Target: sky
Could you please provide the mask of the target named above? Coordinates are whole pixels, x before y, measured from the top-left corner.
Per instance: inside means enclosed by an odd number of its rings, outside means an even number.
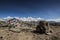
[[[46,19],[60,18],[60,0],[0,0],[0,18],[6,17],[8,16],[15,17],[13,16],[22,17],[40,17]]]

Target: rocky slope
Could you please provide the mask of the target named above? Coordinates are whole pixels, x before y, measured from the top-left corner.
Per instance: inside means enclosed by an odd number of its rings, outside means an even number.
[[[36,32],[34,32],[35,30],[35,28],[29,29],[31,28],[27,29],[22,29],[20,32],[10,31],[6,28],[4,29],[0,29],[0,40],[60,40],[60,30],[59,32],[60,28],[58,25],[57,27],[55,26],[56,27],[51,26],[53,30],[53,33],[50,35],[40,34]]]

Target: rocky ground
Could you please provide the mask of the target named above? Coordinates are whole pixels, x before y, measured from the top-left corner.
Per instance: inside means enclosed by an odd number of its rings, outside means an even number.
[[[0,40],[60,40],[60,26],[55,27],[57,26],[51,26],[53,30],[53,33],[49,35],[41,34],[40,34],[36,32],[33,32],[36,30],[34,28],[30,29],[23,29],[19,32],[12,31],[10,30],[9,32],[9,30],[5,28],[6,29],[0,29]]]

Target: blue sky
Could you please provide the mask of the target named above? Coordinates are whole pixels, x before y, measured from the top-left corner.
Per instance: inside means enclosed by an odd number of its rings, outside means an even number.
[[[21,1],[17,0],[0,0],[0,18],[1,18],[9,16],[15,17],[13,16],[24,17],[29,17],[27,16],[36,17],[40,17],[46,19],[56,18],[60,18],[60,0],[19,0]]]

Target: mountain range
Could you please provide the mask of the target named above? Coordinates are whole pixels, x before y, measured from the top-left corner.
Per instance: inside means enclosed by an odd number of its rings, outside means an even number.
[[[27,17],[28,18],[24,17],[23,18],[15,17],[11,17],[9,16],[5,18],[0,18],[0,23],[2,21],[6,22],[7,25],[8,20],[13,19],[14,18],[19,20],[19,22],[24,22],[22,23],[29,25],[33,25],[31,26],[36,25],[34,26],[38,25],[39,21],[41,20],[45,20],[45,19],[39,17],[39,18]],[[48,20],[50,19],[46,20],[46,21],[48,21],[50,25],[59,25],[60,27],[60,20],[56,19],[55,20],[53,19]]]
[[[15,18],[21,21],[38,21],[43,20],[55,22],[60,22],[60,18],[54,19],[46,19],[38,17],[39,18],[35,17],[20,17],[22,18],[18,17],[14,17],[8,16],[9,17],[1,18],[0,17],[0,21],[5,21]]]

